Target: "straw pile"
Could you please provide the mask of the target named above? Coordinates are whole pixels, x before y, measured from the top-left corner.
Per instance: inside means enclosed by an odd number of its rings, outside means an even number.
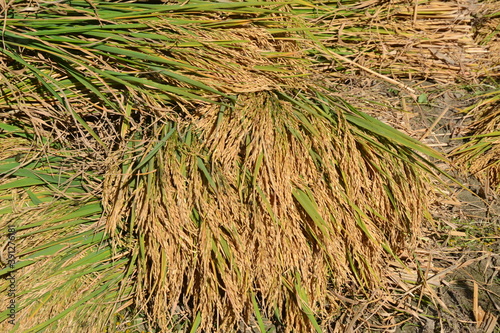
[[[316,20],[322,21],[326,28],[323,32],[323,41],[336,52],[340,52],[362,66],[374,69],[383,74],[390,76],[400,76],[408,78],[428,78],[444,83],[453,82],[457,80],[473,80],[484,76],[495,75],[492,70],[500,64],[500,53],[493,47],[484,43],[476,35],[475,26],[479,19],[491,13],[491,4],[484,4],[471,1],[454,0],[446,2],[434,1],[418,1],[410,4],[406,1],[388,2],[370,1],[350,4],[328,12]],[[334,68],[342,68],[334,64]]]

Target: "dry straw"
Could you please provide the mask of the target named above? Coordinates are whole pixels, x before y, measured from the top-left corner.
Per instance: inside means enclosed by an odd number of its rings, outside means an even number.
[[[473,122],[467,127],[468,135],[465,139],[467,142],[462,146],[453,151],[451,155],[457,162],[459,166],[463,167],[481,180],[484,186],[485,190],[486,199],[493,199],[495,196],[493,192],[500,193],[500,91],[497,86],[476,96],[480,101],[464,110],[472,116]],[[483,45],[488,45],[492,53],[496,54],[496,60],[491,64],[489,75],[494,78],[498,76],[500,63],[498,56],[500,53],[500,36],[498,30],[500,23],[500,13],[497,2],[485,2],[485,17],[478,23],[476,34],[476,40]],[[496,81],[492,81],[494,85]]]
[[[500,62],[499,53],[493,43],[483,43],[476,35],[477,22],[488,19],[496,2],[454,1],[427,1],[406,1],[349,3],[336,9],[325,7],[322,15],[315,20],[323,25],[320,35],[324,43],[335,52],[340,52],[360,65],[375,69],[379,72],[388,76],[400,76],[412,78],[426,78],[446,83],[453,82],[457,79],[470,81],[485,76],[496,75],[492,69],[497,67]]]

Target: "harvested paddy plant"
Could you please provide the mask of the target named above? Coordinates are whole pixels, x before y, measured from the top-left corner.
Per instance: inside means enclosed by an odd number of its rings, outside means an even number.
[[[500,89],[495,89],[479,94],[480,101],[466,110],[473,116],[474,120],[468,127],[468,136],[464,138],[467,142],[456,149],[450,154],[455,160],[459,167],[464,169],[472,175],[478,178],[484,184],[486,200],[493,198],[493,192],[500,193]]]
[[[47,2],[13,1],[3,7],[4,25],[0,55],[1,76],[0,125],[2,142],[22,141],[22,145],[1,145],[0,226],[16,228],[18,264],[2,269],[2,276],[16,274],[18,287],[16,326],[8,324],[9,312],[1,312],[2,329],[27,332],[118,331],[120,318],[127,317],[132,328],[163,332],[181,330],[232,331],[254,322],[263,332],[270,324],[288,331],[319,331],[334,322],[343,288],[351,285],[366,291],[384,286],[383,268],[388,258],[402,261],[417,239],[429,191],[426,175],[433,165],[421,156],[441,159],[441,155],[346,103],[340,94],[326,88],[323,72],[316,67],[316,54],[332,52],[311,34],[313,23],[301,12],[315,10],[315,4],[303,1],[234,3],[193,1],[176,4],[125,3],[93,1]],[[2,304],[8,301],[2,291]]]

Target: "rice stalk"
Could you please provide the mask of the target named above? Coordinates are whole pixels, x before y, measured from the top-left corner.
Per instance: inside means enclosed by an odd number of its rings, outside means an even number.
[[[450,155],[458,165],[462,167],[480,180],[484,185],[486,189],[488,199],[494,195],[488,195],[490,190],[500,194],[500,93],[500,89],[495,89],[477,96],[482,99],[467,111],[474,117],[474,121],[468,126],[468,131],[469,135],[465,137],[466,143],[454,150]]]
[[[119,175],[122,165],[116,165],[105,189],[105,199],[111,212],[106,223],[110,232],[125,232],[121,238],[137,235],[139,241],[131,251],[138,251],[148,265],[138,266],[138,279],[146,294],[138,294],[137,304],[148,304],[161,327],[167,328],[179,308],[193,318],[198,312],[203,313],[201,327],[210,332],[217,321],[220,331],[231,330],[239,320],[248,318],[253,307],[252,292],[260,298],[265,316],[272,317],[276,309],[280,309],[285,327],[308,330],[312,323],[304,320],[303,304],[289,299],[291,293],[298,297],[304,291],[308,295],[307,308],[319,317],[336,301],[328,286],[338,288],[350,280],[366,288],[379,286],[385,246],[401,254],[401,244],[411,244],[416,238],[425,197],[419,184],[420,172],[396,155],[405,156],[416,164],[411,153],[395,143],[384,142],[385,151],[378,148],[381,143],[371,134],[348,129],[352,126],[342,115],[343,102],[320,95],[316,98],[307,98],[315,91],[305,92],[292,103],[282,93],[264,92],[241,95],[229,111],[221,112],[223,107],[213,104],[201,109],[200,117],[188,123],[177,123],[177,128],[150,160],[134,174]],[[164,124],[157,137],[172,133],[173,124]]]
[[[271,320],[286,331],[308,331],[328,328],[337,315],[337,295],[347,283],[364,290],[385,286],[381,272],[388,255],[403,259],[416,241],[426,204],[426,173],[433,165],[418,154],[444,159],[438,153],[349,105],[322,85],[314,55],[325,51],[316,38],[309,40],[308,20],[315,6],[306,1],[230,3],[196,1],[166,5],[74,1],[70,3],[28,3],[18,0],[7,5],[0,62],[5,80],[1,84],[0,108],[9,136],[20,135],[14,127],[23,128],[49,152],[64,150],[82,173],[68,168],[62,156],[48,157],[49,165],[20,164],[8,154],[2,171],[7,179],[3,190],[20,192],[36,206],[41,205],[36,186],[49,188],[48,208],[59,217],[48,223],[38,221],[23,227],[34,241],[23,245],[22,258],[40,258],[18,269],[48,270],[41,276],[54,286],[54,298],[48,285],[26,284],[21,318],[37,317],[23,322],[24,330],[68,331],[113,329],[112,319],[122,308],[133,315],[144,314],[150,323],[167,332],[179,327],[205,331],[233,331],[243,322]],[[77,219],[62,207],[95,207],[85,222]],[[5,203],[4,221],[14,220],[22,227],[21,210],[9,210]],[[111,289],[103,305],[91,301]],[[34,297],[43,296],[44,304],[39,310],[33,303]],[[97,236],[86,242],[87,233]],[[6,194],[6,204],[15,201]]]
[[[12,142],[17,146],[2,145],[2,159],[0,163],[0,225],[3,242],[15,232],[9,248],[14,247],[14,253],[2,247],[2,267],[0,275],[4,277],[0,287],[2,304],[11,304],[10,299],[15,299],[17,312],[14,325],[10,323],[10,310],[6,306],[0,313],[1,330],[5,332],[31,332],[48,331],[55,332],[69,330],[86,331],[91,327],[102,330],[107,326],[109,319],[100,313],[113,313],[119,304],[118,299],[130,291],[126,266],[131,260],[125,252],[114,252],[102,225],[98,226],[98,221],[102,211],[101,203],[87,193],[91,185],[74,172],[66,169],[66,161],[57,155],[34,160],[30,155],[37,156],[36,149],[29,148],[25,140],[3,133],[2,144]],[[7,254],[15,256],[13,266],[6,263]],[[14,132],[16,126],[1,126]],[[10,296],[13,291],[16,297]]]

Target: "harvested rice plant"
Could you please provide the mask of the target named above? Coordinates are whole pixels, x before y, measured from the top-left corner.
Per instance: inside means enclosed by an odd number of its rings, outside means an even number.
[[[455,150],[452,155],[458,163],[484,183],[486,188],[491,189],[493,192],[500,193],[500,89],[490,91],[480,94],[480,102],[474,105],[468,110],[475,120],[468,126],[469,133],[468,142]],[[486,196],[495,195],[492,193],[485,193]]]
[[[445,82],[453,75],[459,80],[478,80],[489,75],[494,58],[471,30],[475,8],[456,2],[288,1],[68,1],[15,0],[1,3],[2,29],[0,52],[0,211],[1,243],[0,328],[7,332],[349,332],[356,321],[342,322],[347,305],[359,304],[351,295],[370,300],[389,289],[388,262],[397,262],[403,269],[414,260],[414,251],[431,216],[427,208],[442,185],[436,179],[452,177],[434,165],[448,162],[443,154],[376,118],[377,102],[364,107],[346,87],[347,77],[371,76],[393,86],[415,103],[424,96],[402,79],[417,77]],[[470,172],[480,172],[498,188],[498,144],[489,139],[498,138],[498,89],[477,115],[475,138],[455,154],[469,161]],[[483,10],[495,19],[499,12]]]

